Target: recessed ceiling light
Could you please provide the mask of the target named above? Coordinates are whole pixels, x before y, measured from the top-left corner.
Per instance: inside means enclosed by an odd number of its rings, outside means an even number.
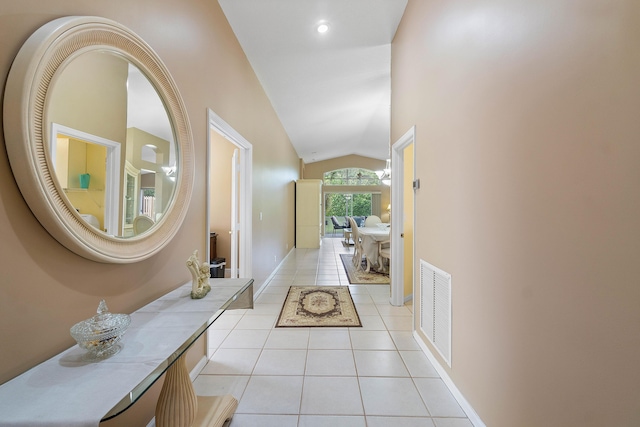
[[[320,33],[326,33],[329,29],[329,28],[328,24],[324,23],[318,25],[317,30]]]

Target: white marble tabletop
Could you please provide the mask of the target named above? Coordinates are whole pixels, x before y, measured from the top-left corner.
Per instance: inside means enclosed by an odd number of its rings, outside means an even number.
[[[98,426],[101,420],[123,401],[129,399],[135,401],[139,395],[129,395],[134,389],[136,394],[142,394],[152,377],[160,375],[227,307],[232,300],[245,290],[251,289],[253,279],[210,279],[212,290],[203,299],[195,300],[190,298],[191,286],[190,282],[154,301],[131,314],[131,323],[121,342],[122,348],[116,355],[98,362],[87,362],[84,351],[76,345],[0,386],[0,426],[48,426],[81,427]]]

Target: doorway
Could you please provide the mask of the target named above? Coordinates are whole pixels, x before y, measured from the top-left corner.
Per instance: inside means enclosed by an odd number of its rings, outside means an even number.
[[[415,220],[414,219],[414,195],[413,191],[414,169],[415,125],[392,145],[391,162],[392,177],[391,188],[391,251],[392,255],[391,266],[391,304],[395,306],[404,306],[407,288],[409,296],[413,293],[413,286],[415,279],[413,260],[414,247],[413,238]]]
[[[223,233],[228,231],[231,242],[236,242],[230,245],[230,258],[228,262],[231,277],[249,278],[252,274],[251,241],[252,237],[252,145],[212,110],[208,109],[207,155],[206,186],[207,201],[206,206],[206,242],[210,242],[211,215],[216,203],[221,200],[216,200],[216,187],[213,183],[224,183],[229,187],[220,192],[230,195],[231,201],[219,204],[229,206],[229,230],[222,230]],[[213,155],[214,135],[222,137],[233,145],[238,154],[235,163],[236,169],[231,168],[230,176],[220,177],[216,175],[216,171],[211,168],[211,160]],[[211,259],[210,246],[206,244],[206,260]],[[229,162],[233,161],[230,157]]]
[[[66,146],[66,150],[64,154],[69,155],[69,146],[72,140],[87,147],[103,147],[106,151],[106,155],[95,159],[98,166],[101,170],[104,196],[101,200],[94,200],[90,206],[99,209],[95,212],[87,211],[100,219],[103,225],[101,229],[109,235],[116,236],[123,236],[119,229],[120,185],[120,172],[121,144],[101,137],[55,123],[51,124],[50,154],[52,163],[55,167],[56,174],[61,186],[66,189],[73,187],[67,174],[72,171],[69,167],[69,158],[65,159],[62,152]],[[85,164],[83,172],[87,172]],[[92,156],[86,155],[87,160]],[[80,188],[80,184],[74,186]],[[80,206],[74,206],[77,210]]]

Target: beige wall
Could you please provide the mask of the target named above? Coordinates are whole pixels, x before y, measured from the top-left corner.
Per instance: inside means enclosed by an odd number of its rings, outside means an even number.
[[[80,55],[65,68],[63,73],[58,75],[51,91],[49,102],[52,106],[47,119],[51,122],[117,142],[124,143],[126,137],[127,109],[121,107],[127,103],[126,85],[128,74],[128,65],[120,57],[96,53]]]
[[[640,83],[640,58],[637,47],[640,36],[640,4],[636,1],[503,0],[447,1],[410,0],[392,47],[392,142],[416,124],[416,176],[422,183],[416,194],[416,260],[423,259],[452,274],[453,298],[453,343],[451,377],[488,427],[544,426],[640,426],[640,340],[640,264],[636,259],[640,251],[640,142]]]
[[[257,288],[275,267],[274,255],[280,261],[293,245],[294,180],[299,178],[299,160],[216,1],[182,0],[153,0],[94,2],[78,2],[73,0],[25,1],[0,0],[0,87],[4,88],[9,67],[20,47],[33,31],[54,18],[69,15],[99,15],[122,23],[140,35],[160,56],[173,76],[184,100],[194,136],[196,169],[194,193],[184,224],[169,246],[150,259],[133,265],[108,265],[85,260],[61,246],[41,227],[25,203],[13,178],[0,132],[0,258],[0,321],[1,325],[0,384],[74,344],[69,334],[69,326],[94,314],[100,298],[105,298],[112,312],[131,312],[190,279],[184,262],[196,248],[204,255],[209,233],[205,228],[205,190],[206,144],[208,128],[206,109],[211,108],[253,144],[254,182],[253,270]],[[149,421],[153,414],[153,408],[144,407],[140,418]],[[204,346],[200,344],[192,350],[204,355]],[[125,420],[120,425],[143,425]],[[256,217],[261,210],[264,214],[262,222]]]
[[[383,169],[386,165],[386,161],[357,155],[350,155],[341,157],[304,164],[304,179],[323,179],[325,172],[335,170],[354,167],[367,169],[375,171]]]

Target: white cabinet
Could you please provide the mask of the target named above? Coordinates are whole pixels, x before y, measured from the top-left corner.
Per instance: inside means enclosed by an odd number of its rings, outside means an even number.
[[[296,181],[296,248],[320,248],[323,216],[322,201],[322,180],[316,179],[305,179]]]

